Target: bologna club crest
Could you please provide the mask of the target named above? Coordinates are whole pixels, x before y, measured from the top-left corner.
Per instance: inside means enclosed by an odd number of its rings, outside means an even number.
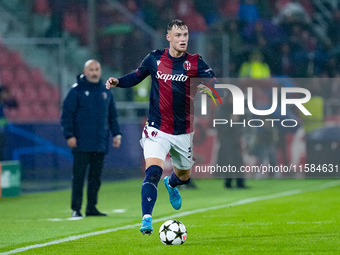
[[[190,71],[191,65],[191,64],[187,59],[183,64],[184,69],[188,71],[189,69]]]

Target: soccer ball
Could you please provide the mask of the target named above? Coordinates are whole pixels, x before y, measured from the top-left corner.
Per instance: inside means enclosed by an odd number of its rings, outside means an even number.
[[[178,245],[182,244],[186,241],[187,237],[187,231],[185,225],[179,221],[175,220],[168,220],[162,224],[159,230],[159,237],[162,243],[166,245]]]

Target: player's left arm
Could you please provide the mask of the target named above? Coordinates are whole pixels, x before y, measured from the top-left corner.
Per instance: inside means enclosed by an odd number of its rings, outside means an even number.
[[[218,96],[214,94],[216,93],[212,93],[212,90],[215,90],[220,97],[224,97],[224,91],[221,89],[215,89],[215,84],[219,83],[218,82],[218,81],[215,74],[211,68],[205,63],[201,56],[199,56],[197,66],[198,70],[198,77],[202,78],[202,82],[198,87],[200,93],[205,93],[209,92],[210,93],[216,98]]]

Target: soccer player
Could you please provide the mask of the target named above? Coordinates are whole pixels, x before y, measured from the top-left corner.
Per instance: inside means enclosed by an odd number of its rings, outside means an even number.
[[[137,70],[118,79],[112,77],[107,80],[106,85],[108,89],[116,86],[124,88],[135,86],[150,74],[152,79],[148,120],[143,131],[141,142],[146,163],[145,178],[141,187],[142,221],[142,226],[139,230],[144,234],[151,234],[153,230],[152,225],[152,213],[156,200],[158,183],[162,175],[166,155],[170,153],[173,166],[172,176],[166,176],[163,181],[168,191],[171,205],[174,209],[179,210],[182,204],[182,199],[176,186],[190,183],[191,169],[193,164],[192,153],[193,123],[193,114],[189,111],[193,104],[193,99],[190,95],[190,77],[210,78],[210,84],[216,79],[214,73],[198,54],[193,55],[186,53],[189,37],[188,28],[184,22],[177,19],[168,24],[166,37],[169,42],[169,48],[153,51],[146,56]]]

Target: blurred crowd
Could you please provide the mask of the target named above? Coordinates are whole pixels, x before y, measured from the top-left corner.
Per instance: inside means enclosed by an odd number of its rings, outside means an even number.
[[[311,0],[214,0],[210,1],[198,0],[122,0],[118,1],[98,0],[96,4],[96,26],[97,52],[99,60],[119,74],[124,74],[132,71],[137,67],[146,54],[154,48],[154,38],[140,29],[126,13],[129,12],[139,19],[139,24],[146,24],[164,39],[168,22],[175,17],[183,20],[189,26],[191,38],[200,38],[195,35],[229,35],[229,76],[233,78],[267,78],[271,77],[294,78],[338,78],[326,80],[317,80],[301,86],[307,86],[314,96],[334,100],[338,99],[340,95],[340,87],[337,81],[340,76],[340,35],[337,31],[340,24],[340,6],[327,6],[325,0],[323,5],[332,15],[321,24],[315,17],[320,16],[320,8]],[[35,15],[47,17],[50,22],[44,33],[46,37],[59,37],[66,31],[73,36],[77,37],[82,45],[88,45],[89,17],[89,8],[87,0],[34,0],[33,9]],[[218,44],[213,39],[207,43],[206,52],[209,57],[209,63],[218,77],[222,77],[223,72],[220,59],[224,57]],[[138,91],[128,91],[125,100],[135,99],[140,101],[147,100],[148,93],[144,93],[144,97],[139,97]],[[146,91],[149,85],[147,80],[144,85],[139,87]],[[331,115],[340,111],[338,105],[332,111]],[[281,80],[287,83],[282,86],[292,86],[289,81]]]
[[[186,22],[192,35],[203,33],[228,34],[230,39],[230,74],[234,77],[249,75],[242,64],[248,61],[258,60],[268,65],[267,75],[286,75],[290,77],[311,77],[315,76],[328,77],[335,77],[339,76],[340,35],[336,32],[340,22],[340,9],[329,6],[330,11],[333,11],[333,19],[329,20],[327,26],[316,26],[313,16],[319,11],[311,0],[214,0],[210,1],[194,0],[167,1],[163,0],[120,0],[119,3],[157,32],[164,34],[167,23],[174,17],[181,19]],[[110,65],[114,68],[119,66],[115,62],[120,59],[118,54],[125,54],[124,63],[119,63],[120,71],[124,73],[131,70],[152,47],[150,36],[145,36],[140,30],[135,28],[131,20],[114,6],[111,1],[101,0],[96,2],[96,13],[98,48],[98,53],[103,63]],[[45,34],[47,36],[60,36],[63,30],[79,38],[80,42],[85,45],[88,43],[88,1],[82,0],[57,1],[49,0],[35,0],[33,8],[36,14],[50,18],[50,25]]]

